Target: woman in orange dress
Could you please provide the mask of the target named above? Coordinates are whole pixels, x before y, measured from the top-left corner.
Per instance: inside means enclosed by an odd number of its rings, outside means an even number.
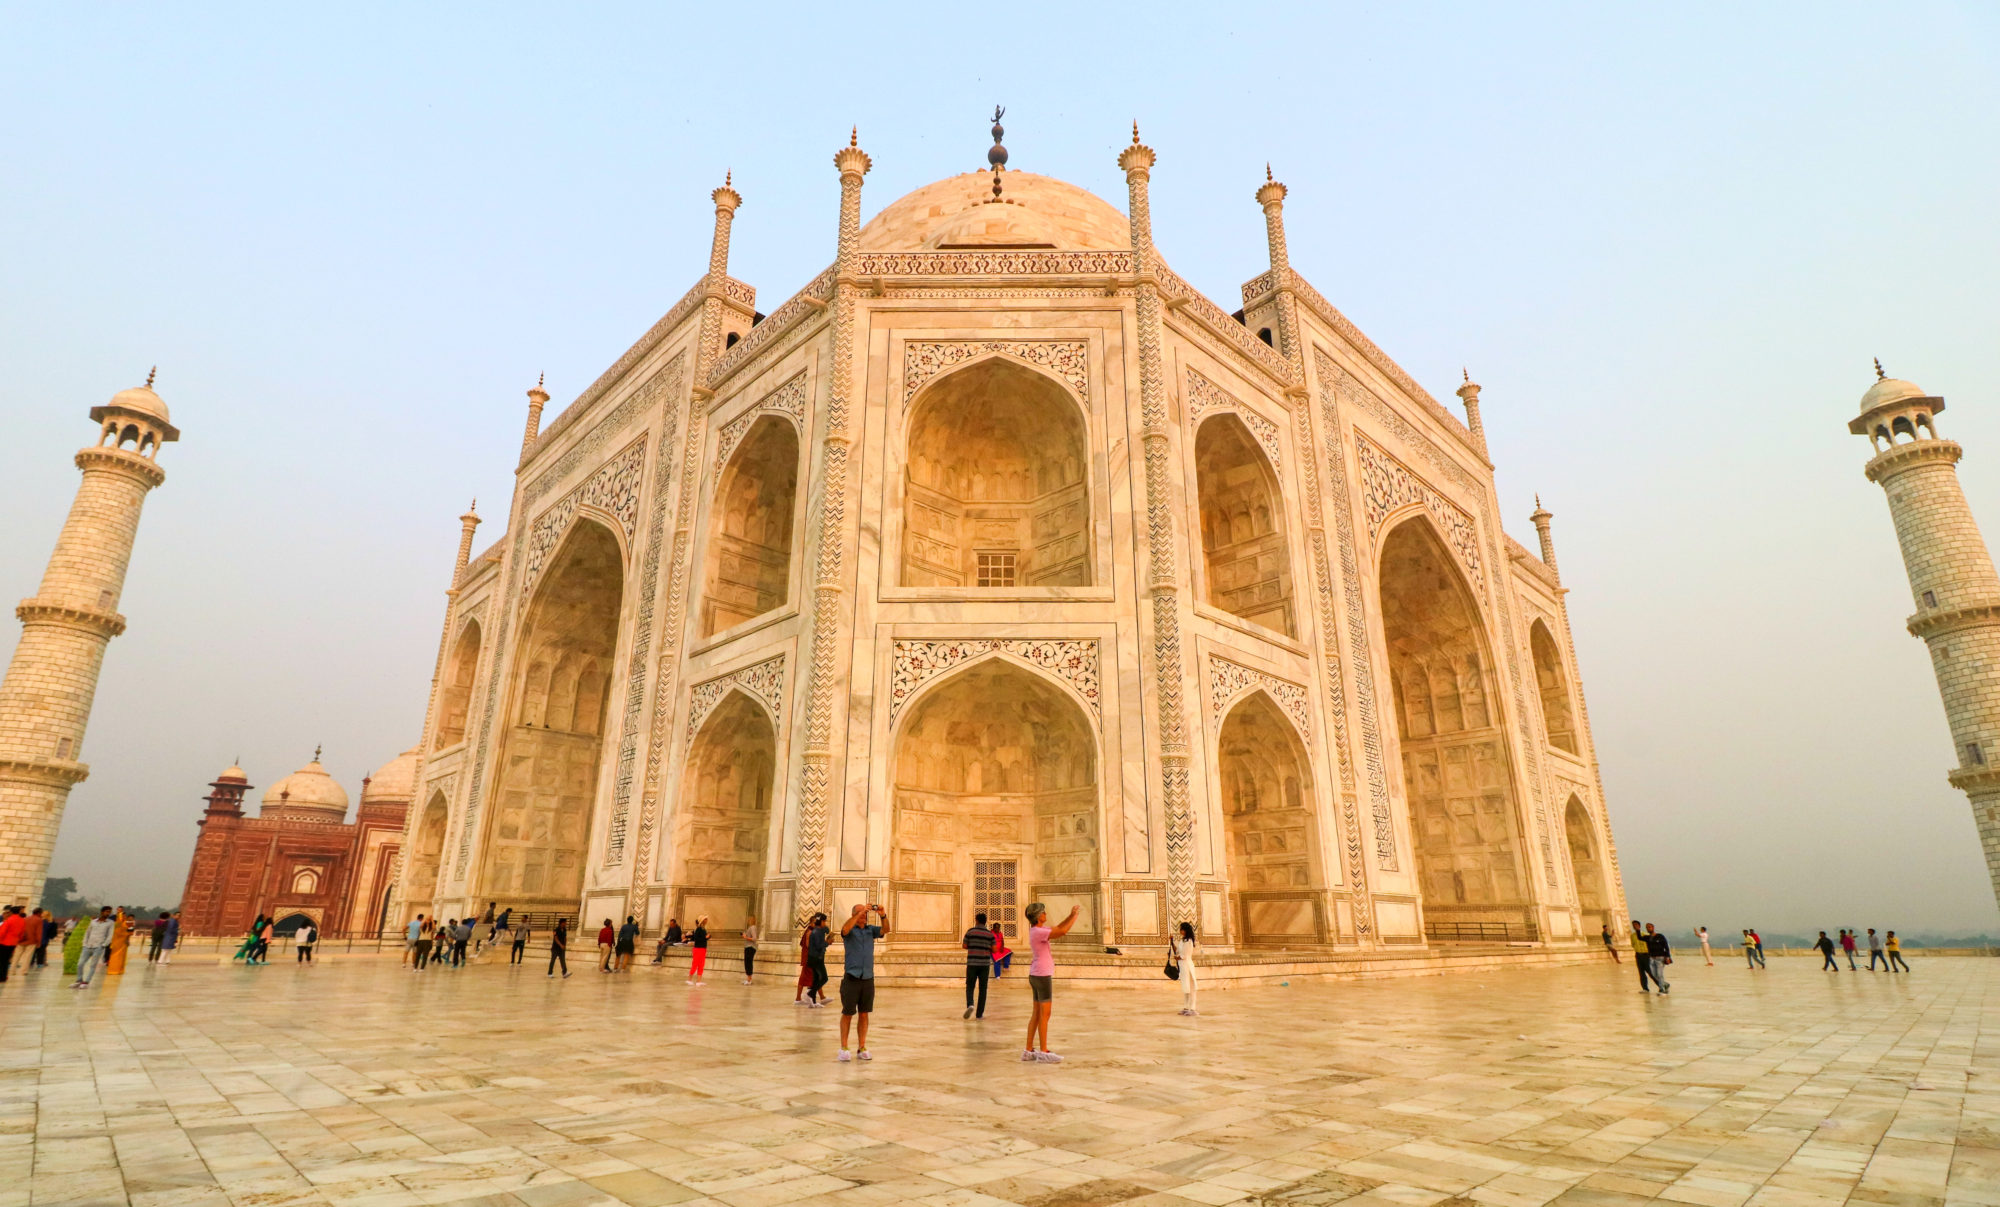
[[[107,975],[118,975],[124,972],[131,935],[135,924],[132,917],[121,908],[116,913],[106,968]]]

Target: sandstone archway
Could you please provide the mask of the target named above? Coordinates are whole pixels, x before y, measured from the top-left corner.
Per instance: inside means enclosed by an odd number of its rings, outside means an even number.
[[[432,794],[417,825],[413,829],[409,856],[411,863],[407,904],[412,912],[427,912],[434,899],[445,842],[449,807],[442,790]]]
[[[1558,648],[1543,621],[1537,618],[1530,627],[1530,645],[1537,678],[1548,744],[1574,755],[1579,752],[1574,711]]]
[[[1319,881],[1310,763],[1292,723],[1263,691],[1255,691],[1236,704],[1225,718],[1218,739],[1217,764],[1227,843],[1229,880],[1237,903],[1238,933],[1246,944],[1312,943],[1321,937],[1321,926],[1309,892]]]
[[[968,666],[934,685],[910,705],[895,738],[893,867],[900,931],[950,940],[982,909],[1013,935],[1021,935],[1020,907],[1041,899],[1059,916],[1074,902],[1085,910],[1073,933],[1096,932],[1095,895],[1098,872],[1098,762],[1093,728],[1082,707],[1062,689],[1018,663],[996,657]]]
[[[1416,515],[1395,526],[1383,542],[1380,566],[1381,605],[1401,750],[1401,772],[1409,809],[1428,933],[1436,941],[1527,937],[1529,891],[1521,859],[1516,791],[1497,693],[1497,676],[1473,596],[1457,564],[1427,519]]]
[[[781,416],[767,415],[757,419],[728,462],[719,480],[711,514],[702,615],[702,636],[713,635],[781,607],[787,600],[799,463],[799,439],[793,424]]]
[[[1604,862],[1599,858],[1595,829],[1588,811],[1577,796],[1571,795],[1564,812],[1564,829],[1585,934],[1610,922],[1609,899]]]
[[[439,720],[433,750],[440,750],[464,742],[471,695],[481,650],[482,628],[476,619],[467,623],[457,639],[446,667],[439,703]]]
[[[609,528],[580,516],[545,571],[528,612],[515,659],[507,727],[504,732],[477,895],[521,908],[570,910],[580,899],[591,818],[603,756],[606,700],[619,624],[624,575],[621,550]]]
[[[708,914],[712,930],[741,926],[746,915],[758,912],[757,899],[769,860],[776,761],[776,732],[765,710],[742,692],[731,692],[705,719],[691,747],[682,784],[675,830],[677,882],[683,887],[674,912],[683,919]]]
[[[915,401],[909,418],[904,489],[902,585],[988,588],[1087,586],[1093,582],[1086,427],[1079,406],[1064,387],[1046,375],[998,355],[966,365],[935,379]]]
[[[1196,433],[1195,454],[1207,602],[1262,627],[1296,637],[1288,547],[1286,543],[1282,494],[1268,458],[1239,416],[1223,411],[1204,420]]]

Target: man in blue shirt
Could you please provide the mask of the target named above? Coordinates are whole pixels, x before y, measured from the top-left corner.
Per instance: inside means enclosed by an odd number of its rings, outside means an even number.
[[[874,959],[875,942],[889,933],[890,927],[885,908],[878,905],[856,904],[842,928],[844,955],[844,973],[840,988],[842,1011],[840,1030],[841,1044],[837,1059],[844,1062],[852,1059],[848,1049],[850,1022],[858,1014],[859,1018],[856,1056],[864,1062],[873,1059],[866,1047],[869,1018],[875,998]],[[881,918],[880,924],[871,925],[865,920],[871,910]]]

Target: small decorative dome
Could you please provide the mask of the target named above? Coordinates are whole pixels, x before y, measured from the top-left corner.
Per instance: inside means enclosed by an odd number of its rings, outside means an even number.
[[[992,177],[986,172],[971,172],[937,181],[908,193],[876,214],[860,232],[859,245],[863,251],[904,251],[967,248],[1048,247],[1066,250],[1129,250],[1131,228],[1125,215],[1105,200],[1075,185],[1039,174],[1011,170],[1004,173],[1004,196],[997,202],[990,200]]]
[[[315,755],[315,759],[304,767],[274,783],[264,796],[262,812],[268,814],[275,810],[283,814],[310,820],[344,821],[349,805],[348,794],[327,772]]]
[[[413,746],[375,772],[363,789],[360,801],[364,804],[375,801],[408,802],[414,797],[419,749]]]
[[[216,776],[217,781],[233,781],[247,783],[247,774],[239,765],[233,764]]]
[[[1912,399],[1919,399],[1928,397],[1922,389],[1909,381],[1884,377],[1878,380],[1864,393],[1861,403],[1861,411],[1867,412],[1881,405]]]
[[[107,406],[153,418],[163,425],[170,423],[168,408],[161,398],[148,386],[139,386],[120,391],[112,397]]]

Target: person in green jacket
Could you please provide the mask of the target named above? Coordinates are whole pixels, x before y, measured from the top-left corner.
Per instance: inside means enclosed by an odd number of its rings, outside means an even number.
[[[78,975],[85,932],[87,928],[87,919],[80,918],[73,921],[71,928],[62,948],[64,961],[63,966],[64,975],[72,980]]]

